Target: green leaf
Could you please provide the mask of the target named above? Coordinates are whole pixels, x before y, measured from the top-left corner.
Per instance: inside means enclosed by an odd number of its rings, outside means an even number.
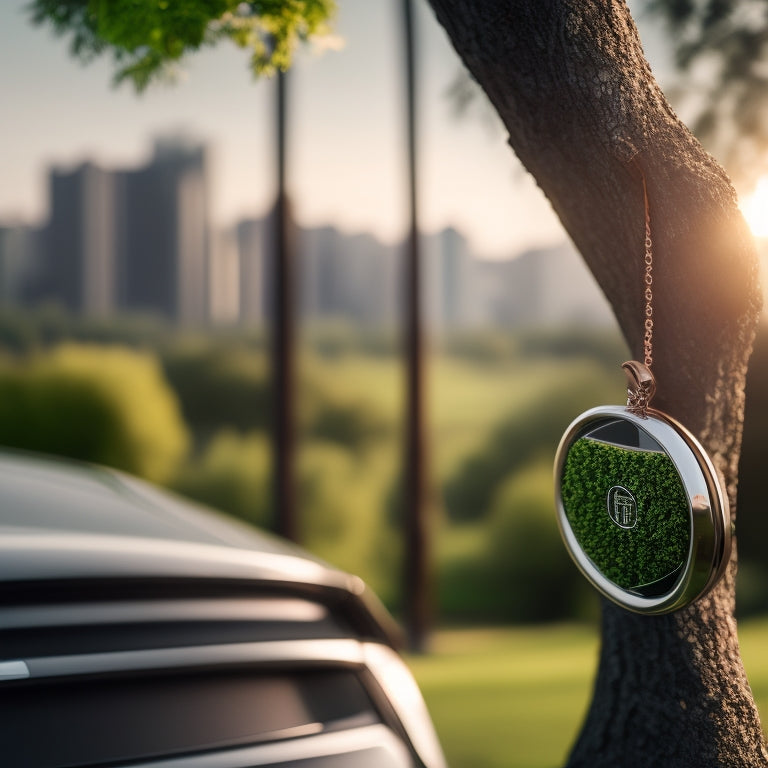
[[[69,38],[72,55],[87,62],[104,53],[111,53],[115,67],[114,84],[130,81],[139,93],[155,80],[168,78],[176,64],[205,45],[212,45],[225,38],[239,47],[251,51],[250,67],[255,76],[272,74],[278,69],[287,69],[299,43],[329,33],[329,23],[336,9],[335,0],[261,0],[257,2],[238,2],[234,0],[71,0],[33,0],[29,7],[31,19],[37,25],[48,25],[58,34]]]

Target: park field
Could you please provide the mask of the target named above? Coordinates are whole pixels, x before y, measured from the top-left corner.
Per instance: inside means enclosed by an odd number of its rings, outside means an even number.
[[[593,626],[558,625],[550,627],[441,630],[435,634],[430,654],[407,659],[422,689],[445,751],[450,768],[557,768],[562,765],[583,718],[589,700],[598,651],[598,632]],[[749,678],[763,718],[768,717],[768,619],[743,621],[739,631],[742,654]]]

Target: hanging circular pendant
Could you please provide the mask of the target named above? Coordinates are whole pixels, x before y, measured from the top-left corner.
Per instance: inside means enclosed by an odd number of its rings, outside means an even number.
[[[683,607],[711,589],[725,570],[731,550],[731,529],[727,499],[711,461],[697,440],[681,425],[664,413],[644,407],[641,414],[623,406],[602,406],[583,413],[567,429],[560,442],[555,461],[555,494],[559,527],[568,552],[584,575],[603,595],[629,610],[649,614],[667,613]]]

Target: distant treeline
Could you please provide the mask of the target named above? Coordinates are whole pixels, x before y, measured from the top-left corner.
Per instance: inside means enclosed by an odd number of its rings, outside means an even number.
[[[0,443],[105,464],[129,471],[262,527],[272,527],[270,427],[273,397],[268,339],[261,330],[180,330],[152,318],[79,319],[50,308],[35,313],[6,311],[0,314]],[[572,329],[532,329],[512,335],[477,332],[443,339],[429,351],[429,424],[432,437],[435,493],[432,517],[435,540],[437,612],[443,622],[525,622],[596,617],[599,604],[568,559],[559,540],[552,500],[551,460],[561,432],[579,412],[595,404],[621,401],[624,377],[618,367],[628,354],[618,334]],[[395,611],[399,606],[402,415],[402,361],[397,333],[367,333],[342,325],[302,329],[298,353],[299,456],[297,482],[302,543],[316,554],[364,577]],[[767,529],[762,512],[762,442],[768,428],[768,332],[759,336],[749,386],[740,496],[741,612],[768,610],[768,567],[759,548]]]

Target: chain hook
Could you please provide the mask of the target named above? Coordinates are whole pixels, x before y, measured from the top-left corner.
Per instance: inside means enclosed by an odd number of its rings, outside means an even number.
[[[622,364],[622,368],[625,372],[627,379],[627,408],[630,412],[645,418],[647,417],[647,410],[656,390],[655,378],[648,365],[632,360]]]

